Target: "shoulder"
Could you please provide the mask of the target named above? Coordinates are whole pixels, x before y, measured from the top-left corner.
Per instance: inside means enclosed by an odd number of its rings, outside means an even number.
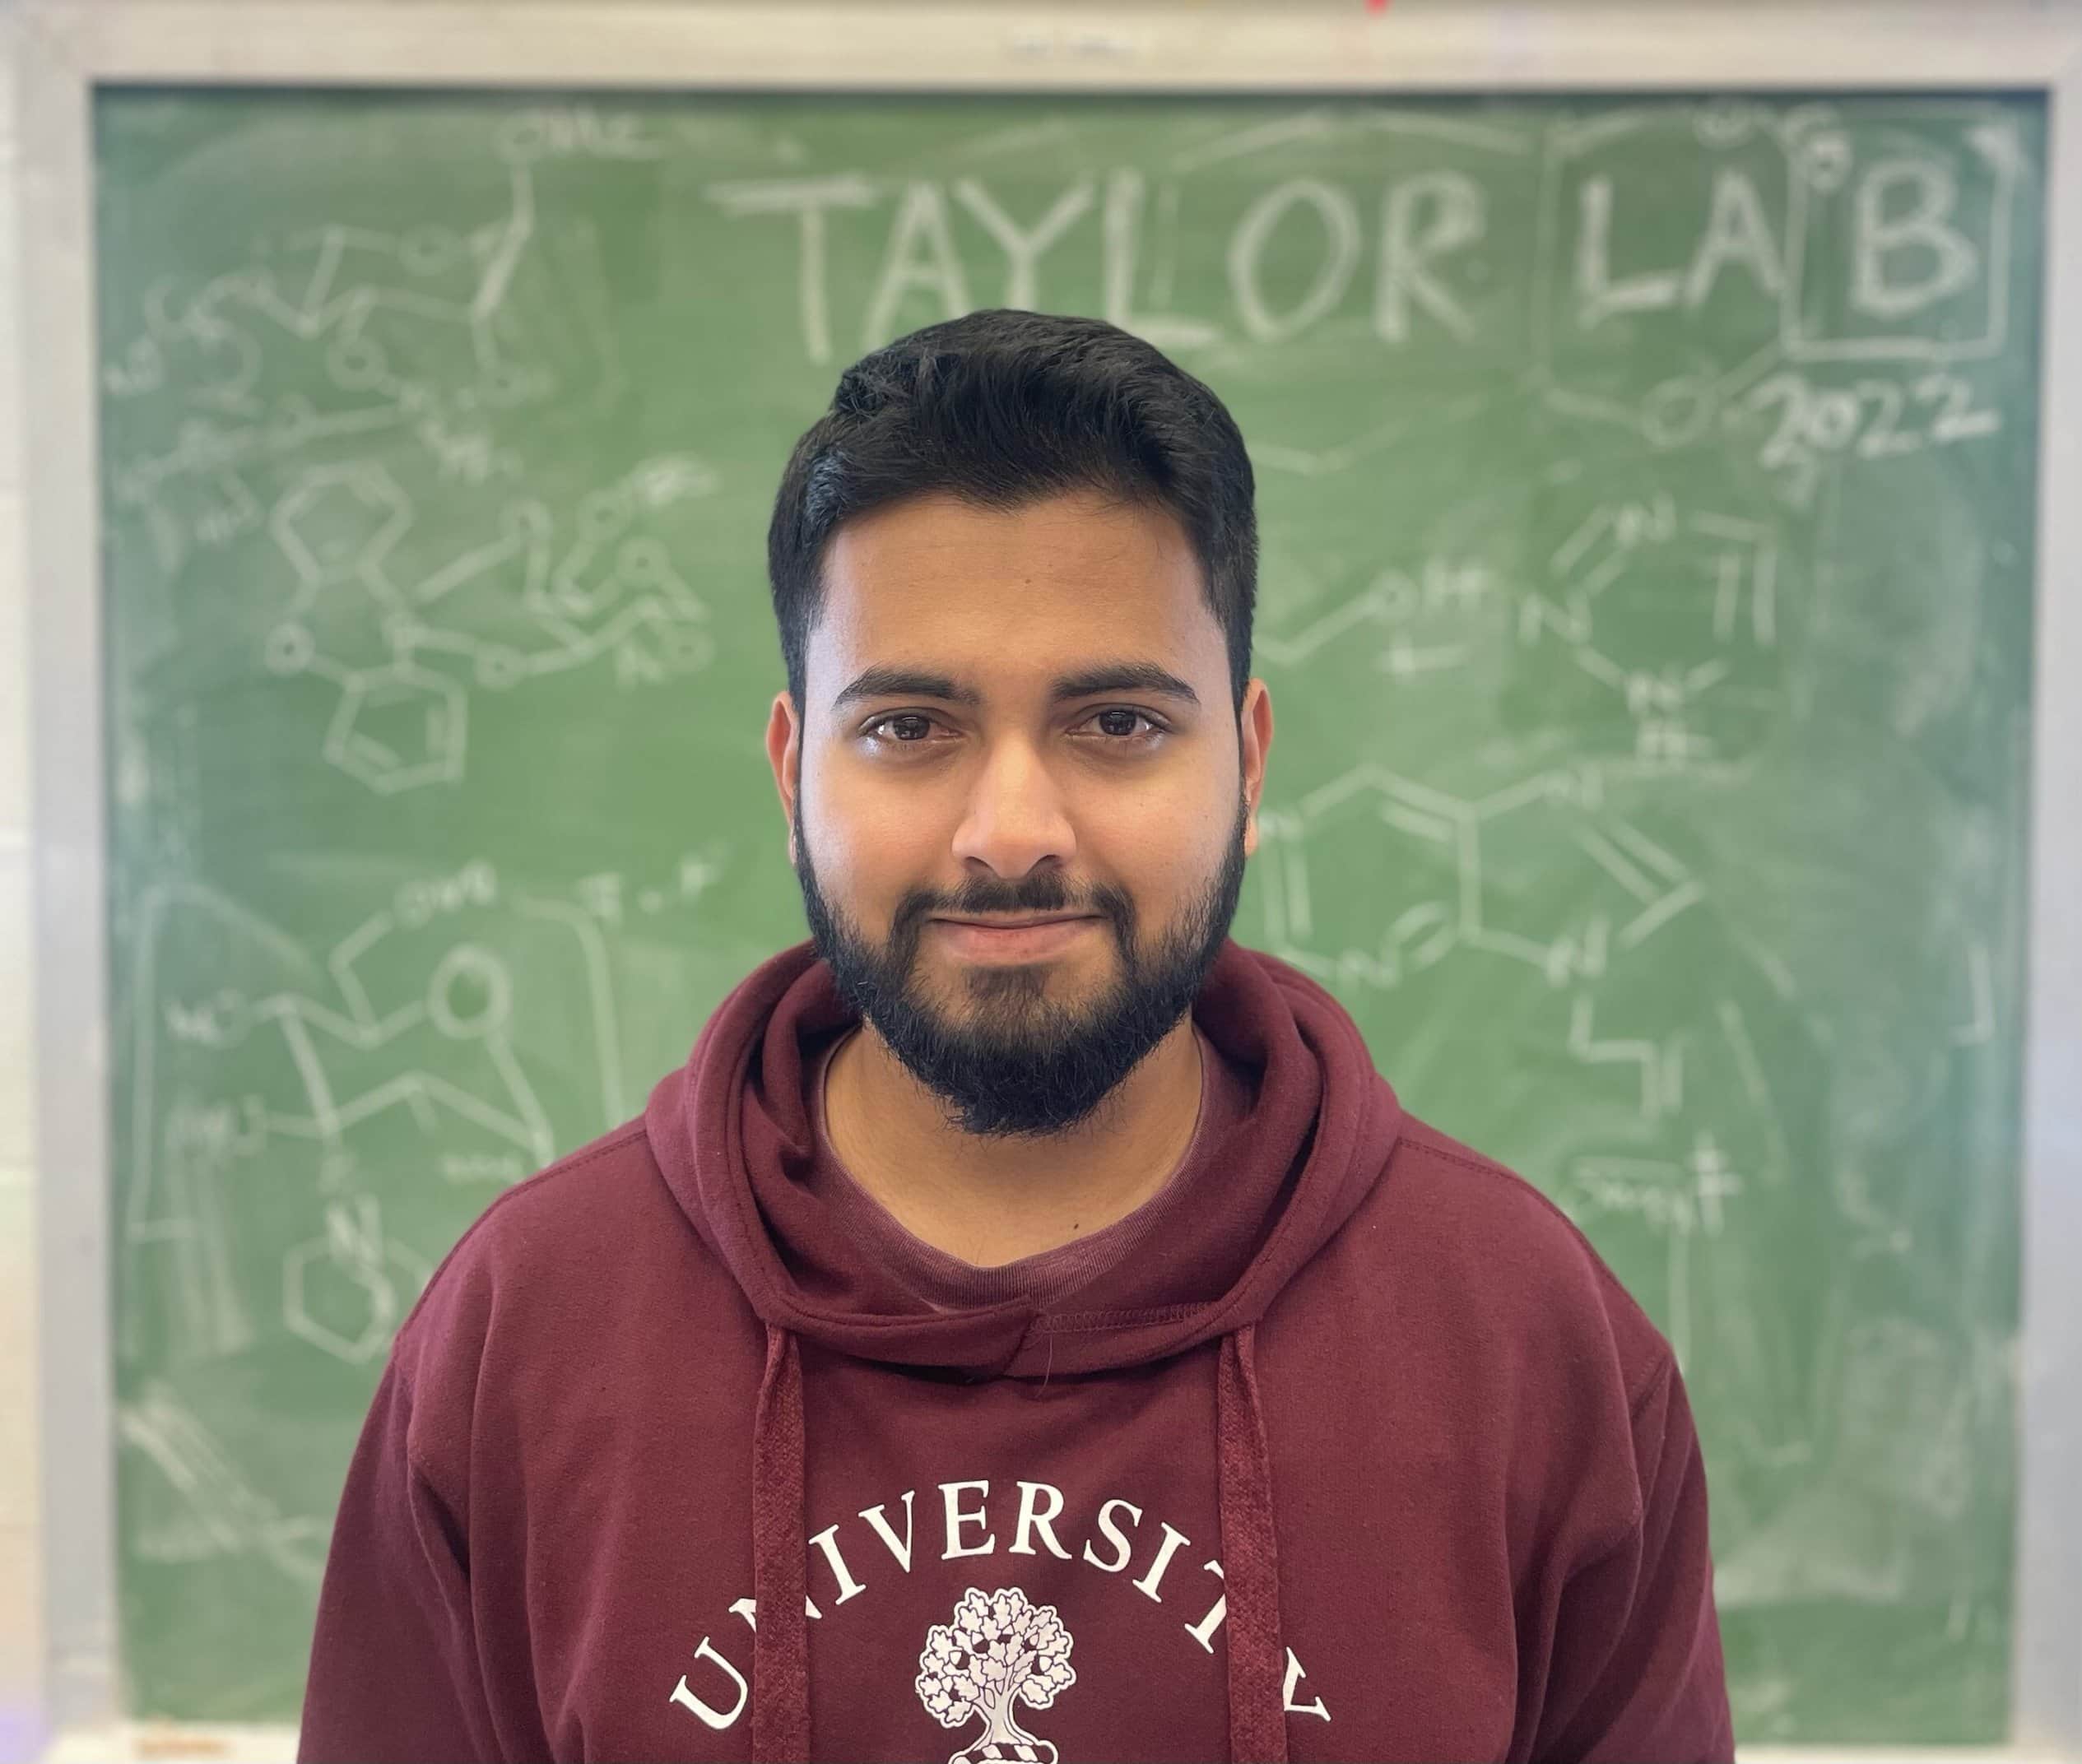
[[[1515,1171],[1420,1121],[1406,1116],[1379,1181],[1330,1249],[1341,1274],[1338,1304],[1347,1329],[1369,1339],[1401,1344],[1378,1374],[1393,1390],[1397,1411],[1443,1446],[1468,1488],[1493,1488],[1499,1511],[1512,1516],[1516,1567],[1531,1569],[1538,1539],[1563,1559],[1587,1559],[1639,1524],[1652,1470],[1644,1460],[1638,1435],[1682,1379],[1668,1342],[1583,1233],[1550,1199]]]
[[[463,1232],[435,1270],[393,1341],[389,1369],[405,1417],[405,1456],[465,1523],[485,1474],[501,1486],[528,1480],[513,1468],[546,1453],[552,1464],[573,1441],[602,1441],[629,1414],[644,1412],[644,1394],[658,1377],[695,1367],[681,1381],[696,1390],[726,1366],[757,1365],[741,1299],[672,1200],[640,1116],[575,1149],[495,1197]],[[738,1345],[734,1356],[717,1351],[726,1336]]]
[[[685,1273],[690,1260],[705,1265],[709,1259],[664,1181],[640,1116],[575,1149],[497,1195],[463,1232],[435,1270],[399,1330],[393,1352],[408,1374],[434,1359],[475,1357],[495,1334],[514,1348],[537,1335],[570,1337],[574,1325],[605,1325],[619,1310],[650,1299],[661,1265]]]
[[[1663,1335],[1578,1227],[1540,1189],[1508,1166],[1406,1113],[1383,1174],[1334,1246],[1355,1277],[1396,1311],[1395,1325],[1428,1330],[1477,1372],[1555,1384],[1629,1414],[1670,1374],[1675,1360]]]

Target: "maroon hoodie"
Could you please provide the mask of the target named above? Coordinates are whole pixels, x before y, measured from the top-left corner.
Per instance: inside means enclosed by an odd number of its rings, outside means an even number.
[[[1733,1746],[1711,1589],[1704,1475],[1682,1384],[1666,1344],[1572,1224],[1531,1186],[1405,1113],[1344,1010],[1291,967],[1228,943],[1194,1009],[1207,1075],[1195,1142],[1164,1189],[1136,1213],[1074,1246],[999,1270],[974,1270],[910,1238],[832,1160],[816,1109],[824,1061],[853,1019],[806,944],[765,963],[727,999],[641,1116],[501,1195],[460,1241],[400,1331],[348,1476],[320,1603],[301,1736],[304,1760],[1021,1760],[1730,1759]]]

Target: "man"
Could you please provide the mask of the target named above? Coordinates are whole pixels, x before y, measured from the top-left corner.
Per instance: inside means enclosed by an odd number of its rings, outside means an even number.
[[[1143,342],[1099,322],[993,311],[918,332],[857,363],[786,467],[769,541],[786,678],[765,736],[813,939],[760,967],[721,1006],[640,1116],[500,1197],[451,1253],[399,1335],[347,1481],[321,1602],[302,1735],[304,1759],[1724,1759],[1731,1756],[1698,1444],[1671,1350],[1581,1237],[1531,1186],[1405,1113],[1341,1008],[1295,970],[1228,941],[1274,733],[1266,687],[1248,675],[1256,547],[1252,478],[1240,434],[1215,396]]]

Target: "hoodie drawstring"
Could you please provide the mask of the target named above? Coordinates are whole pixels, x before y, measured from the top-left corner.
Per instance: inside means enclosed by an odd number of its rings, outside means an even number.
[[[1253,1357],[1254,1330],[1248,1325],[1221,1338],[1217,1386],[1218,1500],[1226,1605],[1225,1629],[1230,1757],[1239,1764],[1287,1764],[1276,1537],[1272,1511],[1270,1464]],[[796,1764],[810,1757],[806,1608],[804,1417],[800,1350],[790,1330],[769,1325],[767,1361],[757,1403],[752,1455],[755,1630],[750,1752],[752,1764]]]
[[[1272,1509],[1270,1464],[1253,1357],[1254,1328],[1248,1325],[1222,1337],[1217,1391],[1218,1494],[1226,1605],[1225,1634],[1231,1758],[1241,1764],[1285,1764],[1287,1756],[1276,1537]]]
[[[810,1757],[806,1608],[804,1417],[800,1353],[792,1333],[769,1325],[767,1360],[757,1402],[752,1452],[752,1525],[755,1627],[750,1752],[753,1764],[806,1764]]]

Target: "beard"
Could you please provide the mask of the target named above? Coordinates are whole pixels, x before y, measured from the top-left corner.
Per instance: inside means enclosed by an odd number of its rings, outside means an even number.
[[[1241,798],[1230,840],[1219,869],[1173,924],[1145,949],[1132,899],[1118,888],[1101,888],[1077,900],[1054,871],[1011,881],[983,880],[951,897],[913,889],[899,901],[886,943],[877,948],[823,894],[811,858],[797,796],[796,809],[797,874],[815,947],[832,972],[839,996],[869,1023],[911,1075],[942,1102],[951,1122],[966,1133],[988,1137],[1038,1137],[1061,1133],[1087,1121],[1192,1007],[1226,939],[1241,895],[1248,802]],[[934,915],[1066,912],[1094,912],[1111,931],[1121,955],[1119,978],[1088,1004],[1067,1005],[1048,997],[1048,964],[975,966],[957,979],[972,1007],[966,1019],[954,1016],[928,998],[916,969],[925,924]]]

